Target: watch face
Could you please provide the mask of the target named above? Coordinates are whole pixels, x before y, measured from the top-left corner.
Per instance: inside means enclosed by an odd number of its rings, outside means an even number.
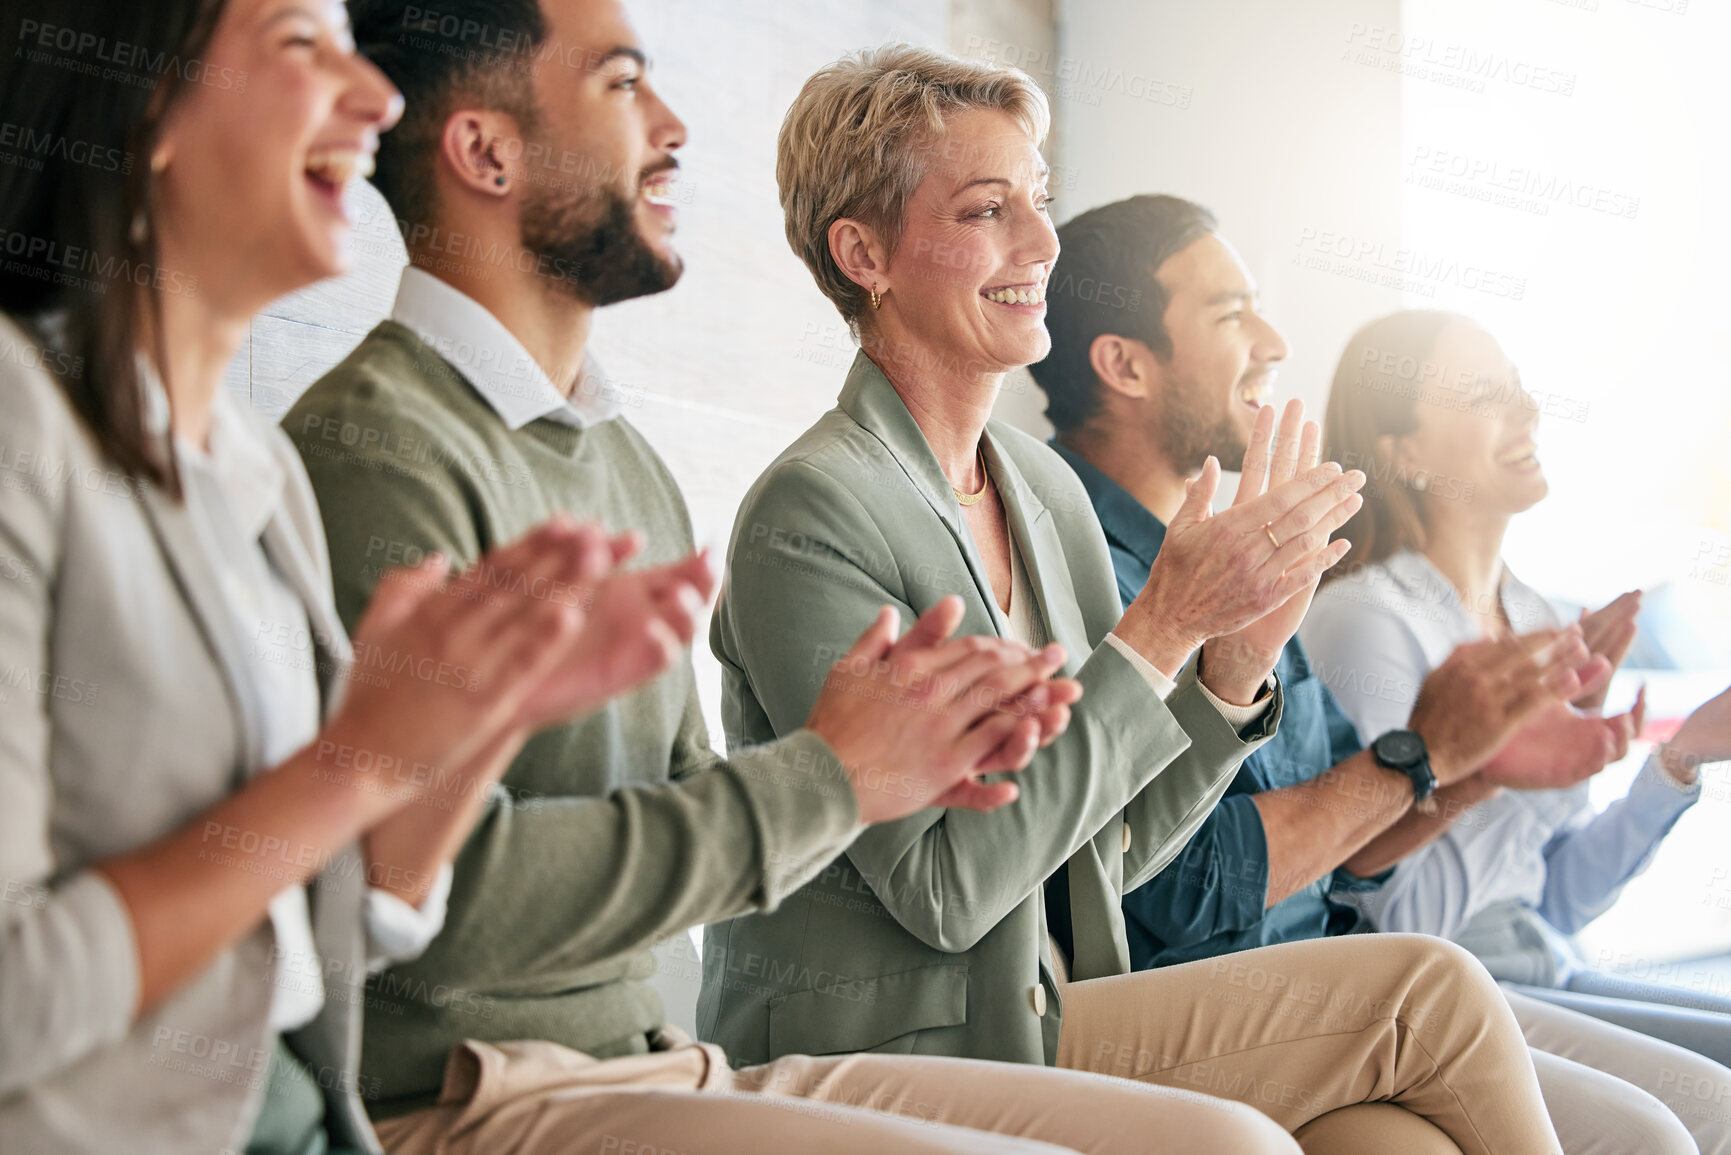
[[[1383,760],[1392,765],[1404,767],[1413,764],[1424,755],[1424,747],[1422,739],[1412,731],[1396,730],[1383,735],[1377,740],[1375,753]]]

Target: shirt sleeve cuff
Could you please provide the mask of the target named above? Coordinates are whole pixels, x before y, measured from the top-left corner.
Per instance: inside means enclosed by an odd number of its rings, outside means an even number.
[[[1198,686],[1209,701],[1235,730],[1242,730],[1265,713],[1274,701],[1275,675],[1270,674],[1264,685],[1264,692],[1251,704],[1243,706],[1228,703],[1216,696],[1206,685],[1199,680]]]
[[[369,970],[376,972],[391,964],[408,961],[422,954],[443,928],[453,876],[452,864],[446,863],[441,868],[430,891],[418,909],[394,894],[378,888],[369,888],[366,898],[365,921],[370,945]]]
[[[1702,781],[1699,775],[1693,784],[1684,784],[1672,776],[1661,763],[1661,748],[1656,747],[1646,760],[1631,786],[1629,793],[1630,802],[1645,809],[1654,809],[1665,812],[1667,816],[1674,815],[1694,804],[1701,797]]]
[[[1168,677],[1115,633],[1108,633],[1105,640],[1125,657],[1150,686],[1161,701],[1168,699],[1176,687],[1175,681]]]

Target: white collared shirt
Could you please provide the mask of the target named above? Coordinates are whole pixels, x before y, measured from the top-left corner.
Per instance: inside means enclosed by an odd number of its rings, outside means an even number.
[[[208,452],[177,438],[174,447],[188,511],[241,637],[247,640],[246,663],[249,684],[239,689],[251,697],[260,728],[261,766],[274,767],[311,742],[320,730],[322,709],[308,618],[298,594],[276,570],[262,544],[261,535],[281,509],[286,479],[272,451],[225,391],[213,398]],[[303,1026],[318,1015],[325,998],[305,887],[289,886],[272,898],[268,910],[279,958],[290,961],[277,969],[269,1014],[270,1028],[280,1032]],[[446,863],[419,911],[389,892],[368,888],[365,919],[373,953],[390,963],[419,955],[443,927],[452,872]],[[158,434],[167,432],[170,418],[168,399],[157,375],[141,363],[147,424]],[[305,646],[279,646],[260,639],[308,639]]]
[[[1646,868],[1664,835],[1701,794],[1701,784],[1683,785],[1664,771],[1655,754],[1643,766],[1626,797],[1595,814],[1587,782],[1557,790],[1504,791],[1453,823],[1447,832],[1403,861],[1381,889],[1350,897],[1382,929],[1456,937],[1479,912],[1525,910],[1543,917],[1535,927],[1548,941],[1533,947],[1535,973],[1519,981],[1560,983],[1574,963],[1555,931],[1571,934],[1609,907],[1627,881]],[[1422,553],[1409,550],[1322,586],[1300,631],[1313,664],[1367,744],[1386,731],[1405,726],[1423,681],[1459,645],[1482,637],[1481,618],[1464,605],[1452,584]],[[1503,611],[1517,634],[1562,624],[1550,603],[1504,568],[1497,593]]]
[[[611,419],[619,413],[619,397],[590,356],[586,355],[576,388],[568,399],[518,339],[496,316],[469,296],[432,275],[411,265],[404,270],[390,318],[410,330],[465,376],[513,432],[542,417],[581,429]]]

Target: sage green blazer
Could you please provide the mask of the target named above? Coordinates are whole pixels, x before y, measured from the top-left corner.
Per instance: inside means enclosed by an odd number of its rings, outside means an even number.
[[[1105,538],[1079,479],[1047,445],[996,421],[984,433],[988,462],[1048,631],[1070,654],[1066,671],[1086,687],[1068,731],[1019,774],[1020,799],[990,815],[934,807],[870,830],[774,913],[739,918],[707,928],[697,1026],[703,1038],[723,1045],[735,1063],[757,1063],[780,1056],[873,1050],[1053,1063],[1062,1011],[1050,955],[1044,883],[1066,867],[1074,981],[1130,970],[1119,897],[1149,879],[1174,857],[1221,796],[1242,760],[1279,725],[1280,700],[1241,737],[1200,691],[1193,660],[1164,704],[1124,656],[1103,640],[1121,614]],[[773,463],[745,498],[730,542],[728,576],[712,622],[711,643],[724,671],[723,718],[730,750],[799,729],[830,668],[886,602],[902,611],[904,626],[947,594],[959,594],[967,606],[960,634],[1006,634],[1006,625],[950,487],[912,416],[883,373],[862,353],[856,359],[837,404]]]

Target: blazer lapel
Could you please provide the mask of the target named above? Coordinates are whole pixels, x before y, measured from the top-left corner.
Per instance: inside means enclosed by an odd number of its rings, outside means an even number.
[[[243,740],[244,765],[237,768],[237,781],[242,780],[262,762],[262,737],[254,699],[245,674],[245,647],[229,609],[232,599],[223,589],[219,576],[209,564],[195,524],[184,502],[176,503],[155,485],[140,484],[141,502],[190,611],[220,669]]]
[[[261,540],[267,556],[278,573],[295,593],[306,611],[315,647],[315,666],[326,718],[334,707],[333,692],[339,681],[337,676],[352,660],[352,648],[334,606],[328,580],[315,562],[304,541],[279,509],[267,525]]]
[[[1006,635],[1008,627],[970,533],[962,522],[958,503],[921,430],[882,371],[862,350],[856,357],[837,404],[876,437],[948,531],[975,584],[976,590],[998,636]]]
[[[1066,652],[1065,674],[1073,673],[1092,652],[1069,570],[1051,514],[1027,482],[988,424],[985,434],[988,451],[997,466],[995,475],[1008,520],[1050,639],[1064,645]]]

